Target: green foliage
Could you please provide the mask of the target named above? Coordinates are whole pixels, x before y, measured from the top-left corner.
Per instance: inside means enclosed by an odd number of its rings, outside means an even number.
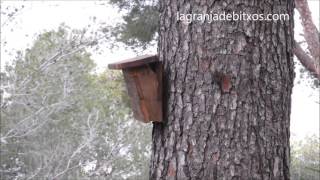
[[[119,24],[114,28],[112,30],[117,41],[125,43],[127,46],[136,47],[141,47],[145,49],[153,40],[155,40],[158,29],[159,24],[158,23],[159,14],[157,6],[158,1],[138,0],[132,0],[128,1],[124,0],[111,0],[110,3],[118,7],[122,11],[126,13],[123,17],[124,22]]]
[[[84,38],[81,31],[71,31],[65,26],[61,26],[58,31],[45,32],[38,37],[33,46],[24,53],[18,51],[16,60],[12,66],[7,66],[5,72],[1,74],[1,152],[0,175],[6,179],[24,179],[33,177],[35,179],[123,179],[147,179],[148,159],[150,151],[150,127],[139,123],[133,120],[131,111],[128,105],[128,98],[125,92],[122,76],[119,72],[109,71],[98,75],[93,73],[95,65],[89,54],[84,49],[92,43]]]
[[[292,147],[291,148],[291,176],[292,180],[319,180],[320,174],[320,144],[319,137],[315,136],[310,136],[312,137],[307,137],[302,141],[297,142],[293,143]]]

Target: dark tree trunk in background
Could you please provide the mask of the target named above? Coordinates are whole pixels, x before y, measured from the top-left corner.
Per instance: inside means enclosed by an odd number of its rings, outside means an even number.
[[[235,0],[213,1],[209,0],[187,1],[160,0],[160,11],[159,58],[164,62],[165,74],[165,101],[164,106],[166,123],[162,124],[155,123],[153,130],[153,149],[150,170],[150,179],[155,180],[162,179],[185,180],[189,179],[206,180],[228,180],[271,179],[276,180],[289,179],[289,136],[291,93],[293,85],[294,73],[292,47],[293,49],[293,0]],[[200,13],[217,12],[220,10],[253,13],[289,13],[290,21],[267,22],[263,21],[238,21],[234,22],[222,21],[210,23],[195,22],[188,24],[181,22],[177,22],[176,13]]]

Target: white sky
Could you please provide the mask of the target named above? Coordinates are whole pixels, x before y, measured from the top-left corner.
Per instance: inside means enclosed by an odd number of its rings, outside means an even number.
[[[92,23],[92,16],[97,17],[96,22],[105,22],[111,24],[121,21],[121,16],[115,8],[108,6],[96,5],[101,3],[101,1],[28,1],[1,1],[2,9],[4,9],[8,6],[21,7],[21,4],[25,6],[15,17],[12,21],[6,21],[7,17],[1,16],[1,68],[3,68],[4,62],[10,62],[14,56],[9,54],[13,49],[18,50],[23,50],[31,46],[34,39],[37,35],[46,30],[57,29],[61,23],[64,23],[72,28],[76,28],[81,29]],[[304,82],[299,84],[295,83],[292,98],[291,127],[291,136],[295,139],[301,139],[307,135],[315,134],[319,136],[319,91],[313,89]],[[99,72],[106,68],[108,63],[127,58],[134,57],[135,53],[120,47],[117,51],[112,52],[107,49],[101,54],[93,54],[92,57],[96,62]],[[315,24],[319,26],[319,1],[314,0],[309,2]],[[295,34],[297,39],[301,41],[301,27],[296,11],[295,16]],[[296,82],[299,80],[299,72],[297,69]],[[156,53],[155,48],[146,53]],[[6,46],[3,46],[3,42],[7,42]],[[96,28],[94,26],[90,28]]]

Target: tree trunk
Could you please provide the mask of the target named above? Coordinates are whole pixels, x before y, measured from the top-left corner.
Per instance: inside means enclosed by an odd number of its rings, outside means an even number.
[[[206,180],[223,180],[272,179],[276,180],[289,179],[289,134],[291,94],[293,85],[294,73],[293,52],[293,0],[235,0],[213,1],[209,0],[183,1],[160,0],[159,58],[164,64],[165,85],[164,90],[164,124],[154,122],[152,156],[150,167],[150,179],[154,180],[163,179],[185,180],[189,179]],[[217,13],[223,11],[229,12],[264,13],[286,13],[290,15],[290,21],[216,21],[211,23],[195,21],[189,24],[181,21],[177,21],[177,12],[186,14],[191,13]]]

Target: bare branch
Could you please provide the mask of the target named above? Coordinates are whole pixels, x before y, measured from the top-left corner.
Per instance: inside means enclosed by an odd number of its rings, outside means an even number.
[[[78,146],[78,148],[74,150],[74,151],[69,158],[65,169],[60,172],[53,177],[53,179],[54,179],[64,174],[70,170],[74,169],[75,168],[80,166],[80,164],[76,165],[71,167],[71,164],[76,155],[81,153],[84,148],[90,145],[90,144],[94,138],[94,135],[92,131],[93,131],[90,122],[91,117],[92,119],[92,114],[91,112],[88,116],[87,121],[87,125],[89,129],[89,137],[85,139],[85,142]],[[98,110],[96,113],[98,114]]]
[[[294,50],[293,48],[294,53],[299,60],[305,68],[309,71],[318,79],[320,79],[320,71],[319,64],[314,61],[302,48],[295,40],[295,44]]]
[[[21,134],[19,134],[20,126],[20,125],[25,123],[25,122],[29,123],[28,122],[27,120],[32,119],[32,118],[37,116],[44,112],[44,110],[48,110],[46,113],[46,117],[50,116],[54,111],[55,109],[55,107],[57,107],[61,105],[65,105],[65,102],[64,101],[58,102],[45,107],[42,107],[27,117],[18,122],[17,123],[14,127],[9,130],[1,139],[4,140],[11,138],[20,138],[26,136],[35,131],[47,123],[50,119],[47,119],[40,123],[35,125],[32,124],[28,126],[28,128],[22,130],[26,130],[26,132],[24,132]]]

